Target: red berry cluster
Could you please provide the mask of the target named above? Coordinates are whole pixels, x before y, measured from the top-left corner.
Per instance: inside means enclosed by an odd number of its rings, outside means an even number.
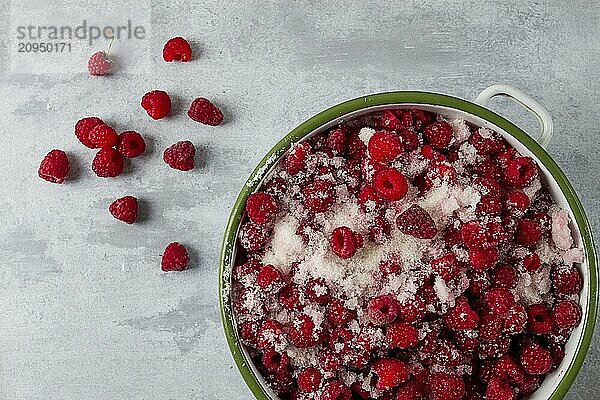
[[[564,345],[582,318],[578,299],[583,279],[577,267],[563,259],[552,238],[553,199],[540,183],[538,167],[532,159],[522,156],[497,133],[417,109],[393,109],[353,121],[315,135],[294,146],[260,189],[249,197],[239,234],[240,250],[233,271],[232,303],[241,340],[248,346],[254,363],[282,399],[348,399],[445,400],[474,399],[513,400],[527,396],[540,386],[545,375],[557,368],[564,355]]]

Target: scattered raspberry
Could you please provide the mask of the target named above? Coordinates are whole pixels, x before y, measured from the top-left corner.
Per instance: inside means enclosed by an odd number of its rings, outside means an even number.
[[[133,158],[137,157],[142,154],[145,150],[145,142],[141,135],[137,132],[133,131],[126,131],[119,134],[117,149],[119,153],[125,157],[129,158]]]
[[[161,266],[162,271],[181,271],[185,270],[188,266],[190,259],[187,251],[185,247],[179,243],[173,242],[168,245],[165,250],[162,257]]]
[[[376,325],[386,325],[394,321],[397,317],[399,309],[398,301],[392,295],[383,295],[372,298],[369,303],[367,309],[371,322]]]
[[[479,323],[479,318],[476,312],[471,309],[467,299],[461,296],[462,297],[457,298],[455,307],[449,311],[444,317],[444,322],[447,327],[452,330],[468,330],[475,329]]]
[[[121,174],[124,168],[124,158],[114,148],[106,148],[104,149],[100,149],[92,161],[92,168],[95,174],[100,177],[115,177]]]
[[[156,120],[164,118],[170,111],[171,107],[171,100],[169,95],[164,91],[159,90],[155,90],[145,94],[142,98],[141,103],[142,108],[147,112],[150,117]]]
[[[445,149],[450,143],[452,139],[453,130],[451,125],[444,121],[437,121],[430,125],[425,128],[423,135],[429,142],[431,146],[437,149]]]
[[[541,304],[535,304],[530,306],[527,310],[528,320],[528,330],[535,334],[542,335],[551,333],[553,330],[553,324],[552,317],[545,305]]]
[[[333,252],[340,258],[345,259],[352,257],[363,244],[363,240],[361,235],[353,231],[347,227],[343,226],[334,229],[330,238],[330,245]]]
[[[302,201],[304,206],[314,212],[324,212],[328,210],[335,201],[335,194],[330,182],[318,179],[302,189]]]
[[[532,246],[536,244],[541,238],[541,229],[539,224],[535,221],[526,219],[519,220],[516,238],[518,243],[524,246]]]
[[[263,192],[257,192],[250,195],[247,200],[246,209],[248,216],[252,221],[258,224],[264,224],[272,222],[279,210],[278,204],[274,197]]]
[[[184,38],[180,37],[174,37],[166,42],[163,48],[163,59],[167,62],[179,61],[186,62],[191,60],[192,54],[192,50],[188,42]]]
[[[110,204],[109,209],[110,213],[117,219],[122,221],[128,224],[132,224],[136,221],[138,214],[138,202],[136,197],[130,196],[125,196],[114,201]]]
[[[409,370],[405,363],[399,360],[391,358],[384,358],[374,362],[372,369],[375,376],[377,376],[377,381],[375,384],[376,389],[387,390],[398,386],[408,380],[409,376]]]
[[[396,221],[398,228],[405,234],[413,236],[420,239],[432,239],[437,233],[437,229],[433,220],[429,214],[424,209],[414,203],[412,206],[399,215]]]
[[[419,341],[419,334],[417,329],[413,326],[407,323],[397,322],[387,326],[385,331],[386,335],[386,341],[391,348],[407,349],[416,347]]]
[[[285,159],[284,164],[286,171],[292,175],[294,175],[305,169],[305,163],[307,158],[310,154],[312,150],[311,145],[307,142],[303,142],[293,146],[289,153]]]
[[[297,381],[299,389],[303,392],[308,393],[312,393],[316,391],[319,387],[323,377],[321,373],[315,368],[310,367],[305,369],[298,374]]]
[[[376,173],[373,179],[374,188],[378,196],[384,200],[393,201],[399,200],[405,197],[408,191],[408,182],[402,173],[395,169],[389,168],[390,169],[383,170]]]
[[[188,171],[194,168],[195,146],[189,141],[179,141],[165,150],[163,154],[163,159],[171,168],[183,171]]]
[[[220,109],[215,106],[212,102],[205,98],[196,98],[191,104],[188,112],[188,116],[193,120],[201,123],[206,125],[215,126],[219,125],[223,122],[224,116]]]
[[[529,185],[538,175],[537,167],[531,158],[527,157],[518,157],[508,162],[504,175],[506,182],[516,188],[523,188]]]
[[[580,306],[576,303],[572,301],[568,300],[562,300],[556,304],[552,312],[552,318],[554,322],[559,328],[566,329],[573,328],[578,325],[581,320],[581,310]]]
[[[93,76],[103,76],[108,75],[111,71],[113,62],[104,51],[98,51],[91,56],[88,61],[87,66],[89,74]]]
[[[463,379],[459,376],[453,374],[442,372],[436,372],[431,374],[429,381],[430,400],[461,400],[465,393],[465,384]]]
[[[118,141],[118,136],[115,130],[107,124],[102,123],[97,125],[91,130],[89,134],[89,138],[95,149],[96,148],[110,148],[116,145]]]
[[[555,290],[559,293],[569,295],[575,294],[579,294],[582,288],[583,282],[581,274],[579,270],[575,267],[572,267],[563,269],[555,268],[552,272],[551,278]]]
[[[384,163],[389,163],[397,159],[403,151],[402,143],[399,137],[392,133],[385,131],[378,131],[370,139],[368,145],[368,151],[370,156],[374,161]]]
[[[69,174],[70,167],[68,158],[65,152],[61,150],[54,149],[47,154],[42,161],[38,170],[38,176],[43,179],[49,182],[62,184],[66,180]]]
[[[78,121],[75,126],[75,134],[79,141],[87,147],[90,148],[96,148],[92,142],[90,136],[92,129],[99,125],[104,123],[100,118],[94,117],[87,117]]]
[[[454,253],[449,253],[445,255],[432,261],[431,263],[433,271],[435,272],[447,283],[451,281],[459,275],[461,271],[461,267]]]
[[[489,383],[486,389],[485,395],[486,400],[516,400],[516,395],[512,387],[507,383],[502,381],[498,378],[492,378]]]
[[[510,265],[506,264],[502,264],[497,267],[492,273],[492,283],[494,287],[499,288],[504,288],[511,289],[516,286],[518,281],[518,277],[516,269]]]
[[[239,240],[242,247],[248,251],[255,251],[259,249],[265,245],[269,238],[269,232],[260,225],[254,223],[250,221],[247,222],[241,227],[239,235]]]
[[[265,291],[270,292],[274,292],[279,290],[283,285],[283,275],[277,268],[272,265],[266,265],[261,268],[257,276],[257,285]]]
[[[550,352],[536,343],[526,343],[520,350],[520,361],[526,373],[533,375],[543,375],[547,373],[551,370],[553,362]]]

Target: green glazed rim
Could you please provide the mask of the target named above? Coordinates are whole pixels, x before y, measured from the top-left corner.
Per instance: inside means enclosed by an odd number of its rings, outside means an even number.
[[[370,95],[350,100],[330,108],[314,116],[298,126],[276,144],[258,164],[239,194],[229,217],[223,240],[220,258],[219,285],[219,296],[222,320],[227,341],[236,364],[247,385],[258,400],[270,400],[271,398],[260,384],[258,378],[250,367],[251,359],[246,359],[235,329],[230,304],[230,267],[235,250],[236,237],[248,196],[254,191],[271,168],[293,144],[324,125],[349,113],[374,106],[397,105],[408,103],[448,107],[475,115],[494,124],[511,135],[529,149],[546,167],[564,194],[571,209],[580,232],[588,263],[590,284],[588,296],[588,307],[583,334],[577,345],[576,354],[559,384],[548,399],[553,400],[563,399],[581,368],[591,342],[596,319],[596,308],[598,299],[597,262],[595,247],[590,226],[582,205],[566,176],[549,154],[530,136],[511,122],[486,108],[465,100],[442,94],[414,91],[397,91]]]

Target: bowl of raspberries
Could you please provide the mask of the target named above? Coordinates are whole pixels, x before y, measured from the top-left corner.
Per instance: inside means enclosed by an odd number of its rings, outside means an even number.
[[[389,92],[355,99],[329,109],[306,121],[280,141],[257,166],[234,205],[225,235],[221,256],[220,297],[225,333],[237,366],[256,399],[339,400],[362,399],[409,400],[476,400],[563,399],[581,367],[593,333],[597,301],[597,272],[595,248],[584,210],[567,178],[545,150],[552,132],[552,120],[538,103],[511,86],[497,85],[487,89],[473,102],[428,92]],[[536,113],[541,123],[541,135],[537,140],[484,106],[495,95],[507,95]]]

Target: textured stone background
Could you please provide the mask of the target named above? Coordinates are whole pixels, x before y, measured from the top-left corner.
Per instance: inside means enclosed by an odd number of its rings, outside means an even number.
[[[398,89],[432,90],[471,99],[483,88],[498,81],[513,84],[542,102],[554,117],[556,133],[549,149],[576,187],[597,235],[600,220],[598,115],[600,80],[600,6],[594,1],[496,1],[454,0],[350,2],[267,1],[201,2],[151,0],[149,5],[131,3],[122,10],[146,6],[150,24],[145,68],[132,72],[122,69],[107,79],[88,77],[83,68],[86,57],[100,45],[80,53],[81,73],[64,73],[49,67],[46,74],[33,75],[9,70],[14,34],[7,0],[0,0],[0,216],[0,397],[8,399],[243,399],[251,397],[233,364],[222,333],[217,302],[217,260],[222,233],[231,203],[254,165],[275,142],[297,124],[326,107],[363,94]],[[94,153],[82,147],[71,132],[76,119],[97,114],[120,129],[137,129],[149,139],[149,152],[132,163],[125,175],[115,180],[96,179],[88,165]],[[50,148],[61,147],[72,155],[75,179],[62,186],[47,184],[35,176],[39,161]],[[596,339],[568,399],[600,398],[600,342]],[[199,167],[189,174],[167,169],[160,156],[163,147],[185,138],[200,146]],[[215,129],[194,123],[183,113],[192,97],[201,95],[216,100],[229,117],[226,124]],[[159,269],[160,255],[166,243],[179,240],[194,250],[194,268],[180,274],[162,274]],[[160,87],[175,96],[174,116],[161,122],[151,122],[138,105],[143,92]],[[105,209],[111,200],[128,193],[143,199],[143,221],[131,227],[115,221]],[[167,65],[159,58],[163,42],[176,34],[192,39],[198,56],[191,64]],[[493,107],[533,133],[537,127],[531,117],[506,101],[496,101]],[[116,44],[115,57],[124,61],[129,57]],[[92,19],[95,9],[86,9]]]

